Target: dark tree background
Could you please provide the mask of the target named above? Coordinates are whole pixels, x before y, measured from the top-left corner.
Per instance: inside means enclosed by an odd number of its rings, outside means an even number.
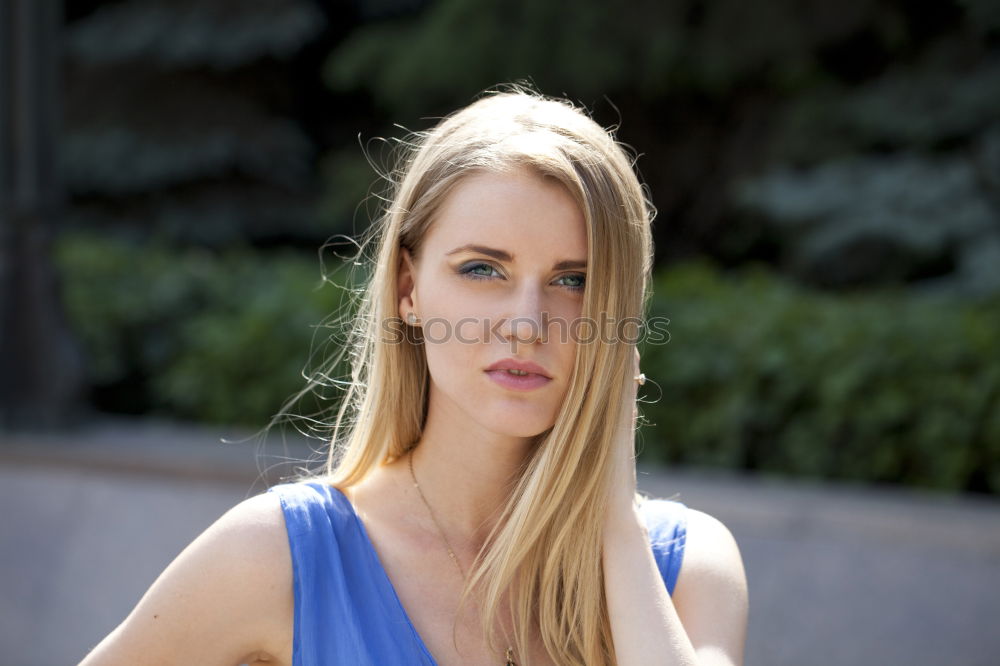
[[[53,237],[63,211],[64,201],[56,155],[61,93],[59,82],[61,8],[57,3],[10,0],[0,4],[0,210],[0,410],[0,426],[19,427],[66,425],[74,420],[82,393],[82,361],[60,303],[57,272],[51,258]]]
[[[65,0],[58,40],[60,117],[48,137],[67,205],[35,225],[58,231],[51,256],[24,263],[8,202],[3,216],[4,359],[35,329],[15,315],[31,305],[55,316],[65,310],[87,362],[81,405],[96,410],[261,424],[309,374],[310,328],[335,310],[349,270],[323,242],[361,233],[378,203],[378,168],[387,168],[393,140],[426,128],[485,89],[519,80],[580,103],[639,153],[638,166],[659,212],[654,227],[659,273],[654,312],[671,316],[676,345],[644,352],[664,394],[650,409],[658,430],[648,453],[661,460],[994,491],[1000,487],[1000,351],[994,341],[1000,279],[1000,5],[986,0],[940,1],[640,0],[619,6],[593,0],[565,4],[547,0]],[[11,58],[44,58],[45,43],[15,54],[5,18],[2,118],[14,111]],[[26,375],[5,374],[5,404],[23,386],[48,382],[53,370],[35,354]],[[57,268],[64,285],[26,297],[25,266]],[[30,168],[11,152],[11,123],[5,119],[4,173]],[[36,415],[56,408],[44,391],[31,394]],[[334,328],[319,328],[318,356],[338,338]],[[55,338],[42,346],[72,349]],[[4,1],[4,17],[21,2]]]
[[[619,138],[642,153],[639,164],[660,212],[656,241],[661,261],[705,253],[731,264],[761,258],[812,282],[833,286],[917,280],[974,270],[969,246],[996,245],[997,122],[1000,105],[1000,58],[996,48],[1000,13],[984,0],[927,3],[857,0],[832,6],[825,2],[641,1],[613,10],[598,0],[580,0],[569,13],[560,3],[523,0],[362,1],[258,0],[253,2],[133,0],[129,2],[67,2],[65,171],[77,222],[215,247],[239,238],[260,247],[291,243],[311,247],[335,231],[355,231],[353,211],[375,177],[357,141],[401,135],[393,125],[419,130],[493,85],[520,79],[582,103],[605,125],[620,125]],[[925,199],[893,220],[843,225],[843,211],[857,204],[894,206],[913,192]],[[822,188],[825,200],[790,211],[783,189]],[[946,210],[961,200],[960,220],[943,220],[928,204]],[[825,253],[853,260],[845,267],[824,264]],[[872,169],[899,182],[870,182]],[[867,183],[871,196],[858,197],[857,183]],[[320,182],[316,165],[326,165],[329,177]],[[318,210],[312,204],[321,194],[328,205]],[[735,194],[732,185],[749,179]]]

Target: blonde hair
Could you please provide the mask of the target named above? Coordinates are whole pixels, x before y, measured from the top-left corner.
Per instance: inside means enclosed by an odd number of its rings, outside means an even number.
[[[420,339],[398,319],[397,273],[403,246],[416,255],[442,201],[462,178],[475,170],[499,171],[527,167],[544,177],[556,179],[574,197],[585,217],[588,241],[588,268],[581,317],[592,322],[605,312],[612,322],[644,321],[652,264],[652,208],[625,149],[604,129],[569,101],[548,98],[519,85],[485,93],[476,101],[444,119],[429,131],[414,134],[392,180],[384,214],[373,224],[363,244],[375,243],[377,252],[346,349],[351,356],[351,378],[336,416],[324,475],[316,477],[342,490],[363,480],[380,465],[402,457],[419,439],[427,411],[428,370]],[[610,485],[612,442],[627,413],[621,409],[621,395],[633,380],[634,346],[599,338],[594,344],[580,344],[566,397],[553,426],[536,437],[536,444],[469,574],[461,603],[482,583],[483,630],[491,649],[497,649],[495,622],[505,592],[512,601],[515,652],[525,664],[531,628],[537,627],[549,655],[558,664],[615,664],[602,572],[602,526]],[[388,321],[399,335],[390,343],[383,334]]]

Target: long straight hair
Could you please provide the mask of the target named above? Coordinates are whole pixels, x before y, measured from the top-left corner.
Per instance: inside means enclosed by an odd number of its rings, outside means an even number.
[[[377,249],[345,350],[350,356],[351,377],[336,415],[325,469],[301,480],[318,479],[343,490],[363,480],[379,466],[402,457],[419,441],[427,412],[429,375],[420,332],[398,319],[397,275],[402,247],[417,255],[443,201],[462,178],[474,172],[528,168],[543,177],[557,180],[574,198],[585,217],[588,241],[588,279],[585,284],[581,320],[585,322],[644,322],[654,252],[650,229],[654,211],[626,149],[607,131],[569,101],[546,97],[518,85],[502,90],[486,92],[470,105],[444,118],[431,131],[412,134],[390,178],[385,208],[366,234],[361,252],[371,244]],[[459,608],[474,591],[481,593],[483,632],[491,649],[498,647],[495,625],[503,597],[511,599],[515,650],[525,660],[531,629],[536,627],[553,662],[566,665],[615,664],[615,655],[604,589],[602,562],[602,527],[610,489],[614,438],[632,412],[621,405],[625,389],[633,382],[634,339],[610,338],[594,328],[592,341],[580,341],[567,395],[551,428],[535,437],[534,446],[471,569]]]

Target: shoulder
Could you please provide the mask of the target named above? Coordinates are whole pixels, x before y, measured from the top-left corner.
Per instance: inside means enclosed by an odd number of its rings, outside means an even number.
[[[687,534],[684,558],[673,599],[679,616],[696,648],[724,653],[735,663],[741,663],[746,634],[748,610],[748,594],[746,576],[739,547],[730,530],[718,518],[699,510],[687,508],[686,513]]]
[[[728,527],[717,518],[700,510],[688,507],[685,511],[686,538],[685,561],[682,573],[688,573],[687,578],[700,578],[708,576],[720,576],[736,580],[745,578],[743,568],[742,559],[737,542]]]
[[[229,509],[190,543],[167,568],[163,575],[170,582],[180,585],[190,584],[214,577],[228,593],[258,595],[263,591],[271,592],[278,589],[277,583],[291,583],[290,555],[284,515],[278,497],[272,493],[265,492],[243,500]],[[247,590],[246,580],[260,583]]]
[[[281,504],[280,497],[277,493],[265,492],[239,502],[223,515],[211,529],[217,529],[224,533],[228,532],[230,539],[252,548],[257,556],[266,556],[273,563],[273,559],[287,559],[288,554],[285,516]]]
[[[221,661],[235,662],[251,654],[284,652],[287,639],[287,625],[293,609],[292,567],[282,510],[276,494],[264,493],[245,500],[232,507],[184,548],[154,582],[122,624],[98,645],[84,664]]]
[[[229,566],[239,568],[244,572],[251,570],[255,573],[269,573],[271,578],[280,575],[283,569],[281,565],[289,563],[289,550],[284,511],[278,493],[265,492],[243,500],[229,509],[191,543],[183,554],[195,555],[201,558],[218,558]]]

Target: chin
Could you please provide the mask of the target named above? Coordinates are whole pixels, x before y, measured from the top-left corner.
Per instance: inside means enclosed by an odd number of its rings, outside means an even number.
[[[554,419],[538,419],[526,418],[515,413],[498,419],[490,423],[484,424],[488,429],[500,435],[511,437],[526,438],[533,438],[551,429],[554,424]]]
[[[516,432],[506,433],[504,434],[508,434],[512,437],[526,438],[524,439],[534,438],[543,433],[549,430],[552,426],[550,426],[537,430],[521,430]]]

